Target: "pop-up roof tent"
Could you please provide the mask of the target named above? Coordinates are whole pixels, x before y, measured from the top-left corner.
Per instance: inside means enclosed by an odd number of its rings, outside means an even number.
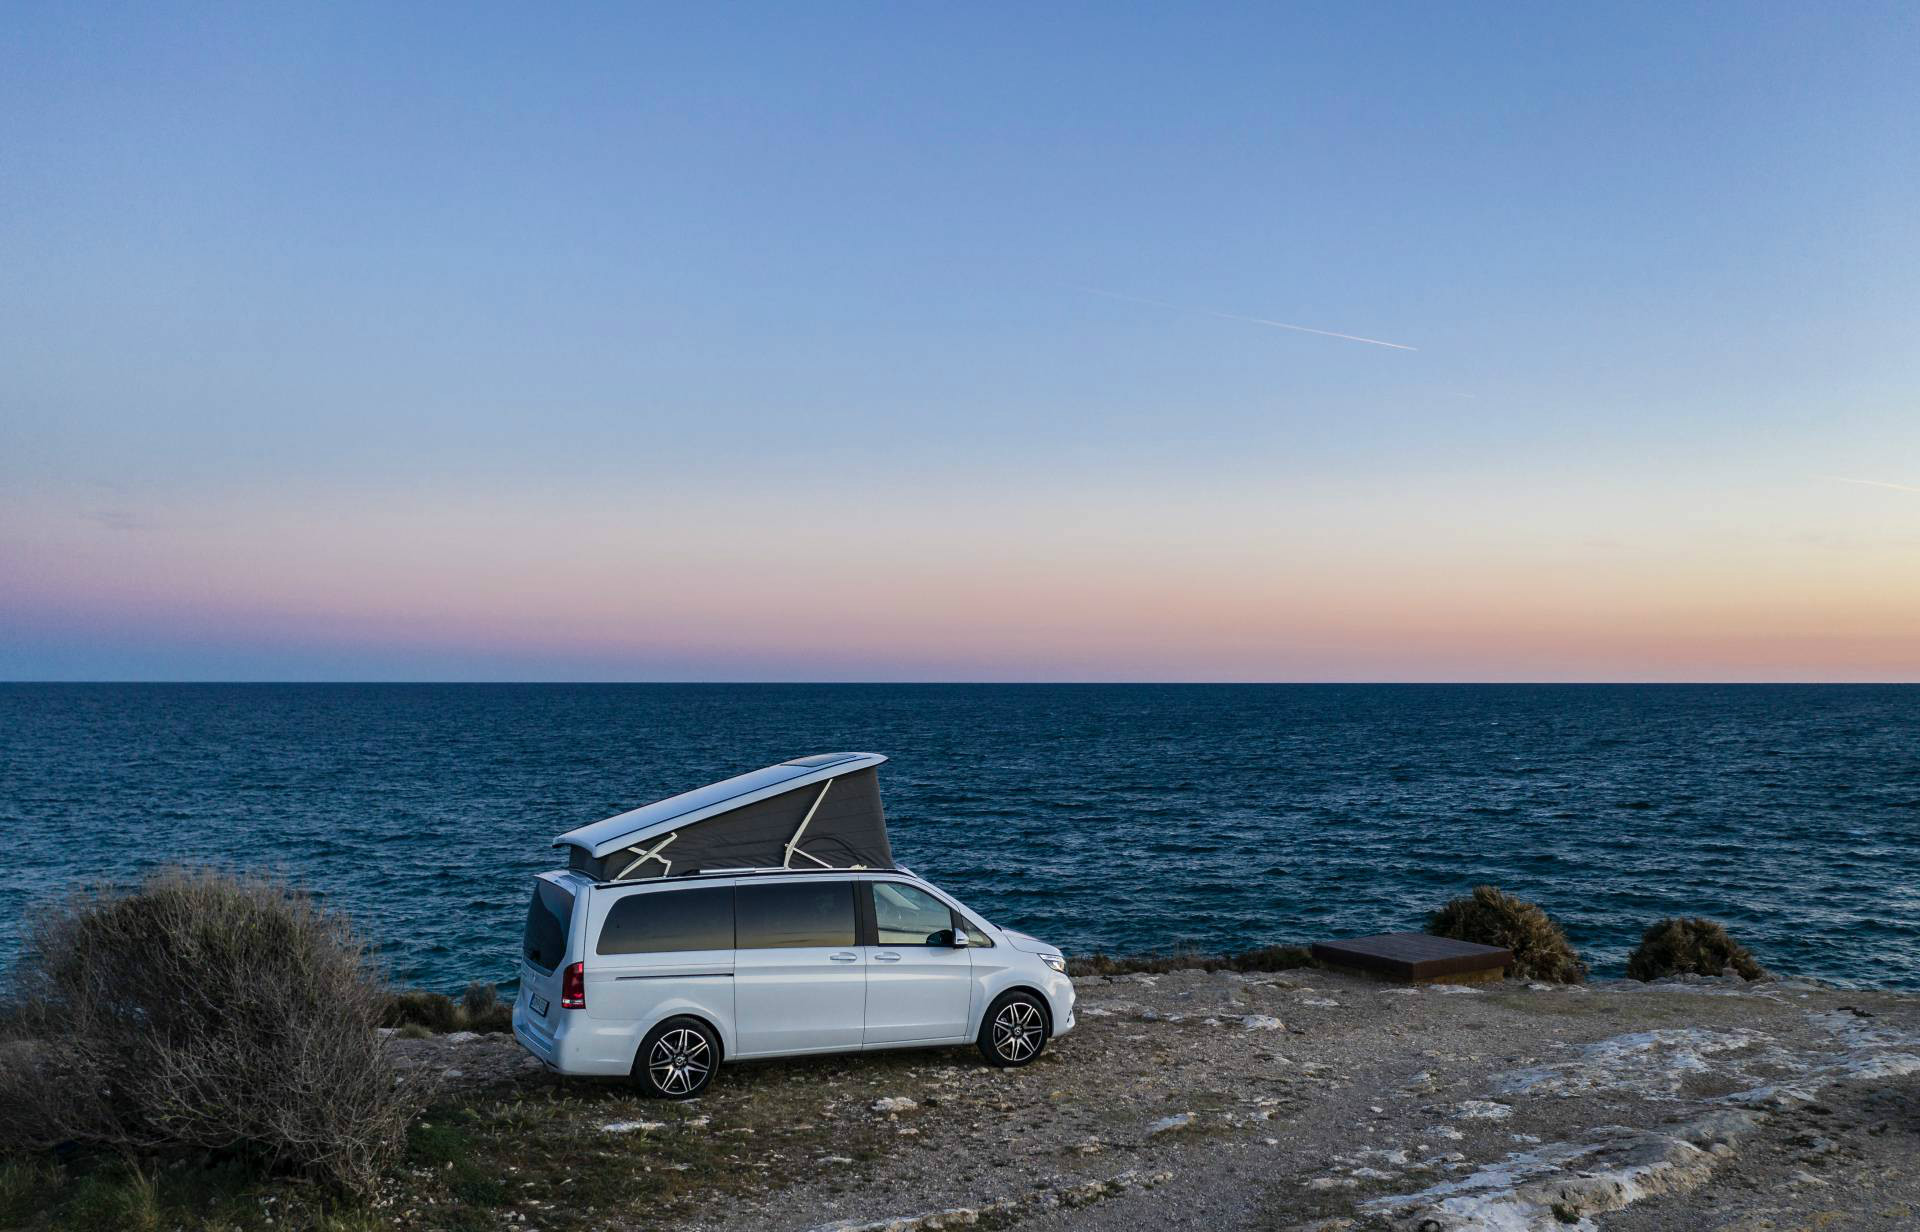
[[[891,868],[893,864],[877,782],[877,768],[887,758],[873,753],[835,753],[799,758],[683,793],[562,834],[554,843],[569,850],[569,867],[600,881],[623,881],[734,868]]]

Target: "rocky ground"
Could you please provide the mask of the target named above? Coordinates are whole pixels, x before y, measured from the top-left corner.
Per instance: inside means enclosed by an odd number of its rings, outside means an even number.
[[[727,1067],[705,1098],[683,1107],[632,1100],[623,1093],[564,1101],[584,1183],[600,1141],[644,1142],[664,1159],[694,1160],[703,1141],[722,1153],[699,1164],[708,1175],[742,1180],[594,1215],[609,1228],[844,1230],[1017,1226],[1024,1229],[1460,1229],[1739,1230],[1920,1228],[1920,997],[1772,981],[1401,987],[1307,970],[1271,976],[1196,972],[1080,979],[1080,1027],[1024,1070],[994,1071],[963,1051],[899,1053]],[[529,1096],[561,1085],[500,1036],[394,1041],[409,1063],[448,1072],[453,1087]],[[498,1211],[504,1227],[558,1226],[555,1206],[531,1184]]]

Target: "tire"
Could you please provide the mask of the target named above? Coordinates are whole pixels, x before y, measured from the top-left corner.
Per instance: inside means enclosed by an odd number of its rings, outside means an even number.
[[[721,1059],[720,1043],[715,1033],[703,1022],[693,1017],[674,1017],[659,1023],[645,1038],[636,1056],[632,1079],[644,1094],[657,1098],[684,1100],[698,1097],[709,1085]]]
[[[1018,1067],[1031,1063],[1045,1048],[1048,1038],[1047,1014],[1045,1006],[1035,994],[1015,989],[1005,994],[994,1002],[984,1016],[976,1043],[983,1057],[991,1065],[1004,1068]]]

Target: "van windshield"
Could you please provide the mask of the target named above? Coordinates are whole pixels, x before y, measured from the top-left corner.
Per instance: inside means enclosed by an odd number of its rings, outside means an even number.
[[[565,953],[575,896],[564,888],[546,880],[536,880],[528,915],[523,943],[525,956],[533,965],[550,972],[559,965]]]

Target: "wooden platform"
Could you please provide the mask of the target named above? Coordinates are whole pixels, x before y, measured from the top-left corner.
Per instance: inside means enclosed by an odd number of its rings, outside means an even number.
[[[1359,974],[1413,983],[1475,983],[1499,980],[1514,960],[1510,950],[1415,933],[1387,933],[1351,939],[1316,943],[1311,947],[1312,956],[1331,967]]]

